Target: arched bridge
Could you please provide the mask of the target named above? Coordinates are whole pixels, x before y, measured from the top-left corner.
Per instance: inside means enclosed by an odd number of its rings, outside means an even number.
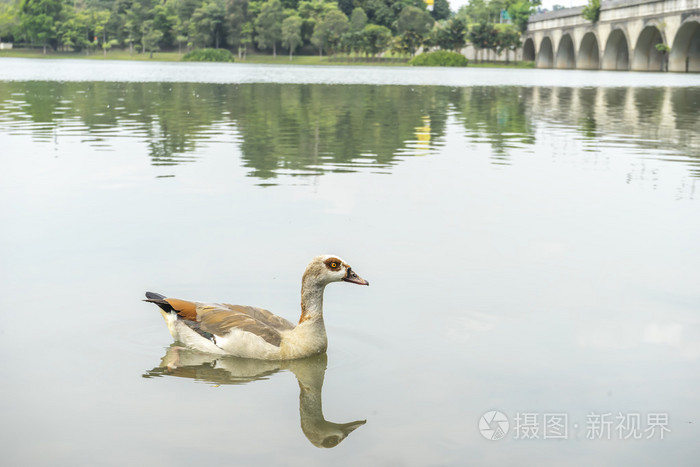
[[[522,60],[535,61],[538,68],[561,68],[650,71],[663,71],[668,58],[668,71],[685,72],[700,72],[700,0],[613,0],[602,2],[599,19],[595,24],[582,17],[583,7],[565,9],[532,16],[529,21],[527,30],[523,36]],[[655,46],[661,43],[671,47],[667,56]]]

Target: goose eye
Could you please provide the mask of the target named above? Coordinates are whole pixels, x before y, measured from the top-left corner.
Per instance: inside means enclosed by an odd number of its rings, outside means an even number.
[[[336,269],[338,266],[339,265],[335,262],[331,262],[330,265],[330,266],[332,269]]]

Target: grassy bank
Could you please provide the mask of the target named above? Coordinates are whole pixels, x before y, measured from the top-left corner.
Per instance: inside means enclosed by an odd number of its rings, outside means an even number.
[[[305,55],[301,56],[296,55],[290,60],[289,55],[279,54],[275,57],[265,54],[248,54],[243,60],[234,55],[236,63],[262,64],[327,65],[398,66],[406,66],[408,61],[409,57],[391,58],[386,59],[349,56],[342,55],[332,56]],[[113,60],[160,61],[181,61],[183,54],[176,52],[155,52],[152,59],[148,53],[135,53],[131,54],[127,51],[117,50],[109,51],[106,55],[101,52],[94,52],[89,54],[73,52],[56,52],[50,51],[45,54],[39,49],[13,49],[11,50],[0,50],[0,57],[32,58],[43,59],[64,59]],[[478,62],[470,61],[468,67],[525,68],[534,68],[534,62]]]

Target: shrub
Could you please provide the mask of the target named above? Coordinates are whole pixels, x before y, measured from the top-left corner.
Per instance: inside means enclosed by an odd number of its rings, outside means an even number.
[[[233,62],[234,60],[232,53],[228,50],[222,49],[204,48],[206,49],[196,49],[185,54],[182,59],[184,61],[213,62]]]
[[[423,53],[415,57],[409,61],[409,65],[416,66],[438,66],[465,67],[468,63],[468,59],[462,55],[462,54],[450,51],[441,50],[438,51]]]

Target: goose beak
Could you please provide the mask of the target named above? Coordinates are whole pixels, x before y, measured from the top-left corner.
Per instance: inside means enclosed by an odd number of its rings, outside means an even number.
[[[342,280],[344,281],[353,283],[361,285],[369,285],[369,282],[359,276],[350,268],[348,268],[347,271],[346,275]]]

